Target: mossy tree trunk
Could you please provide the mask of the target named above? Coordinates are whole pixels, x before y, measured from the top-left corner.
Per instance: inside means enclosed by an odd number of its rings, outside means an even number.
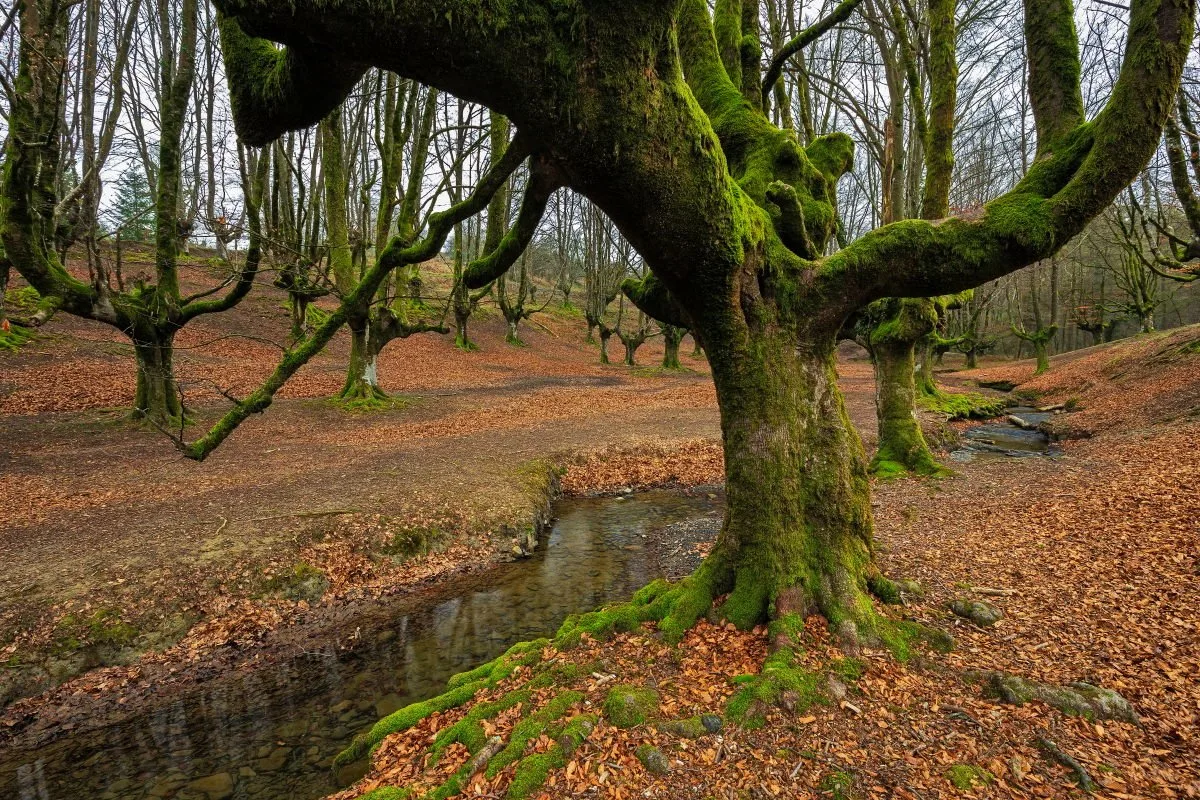
[[[599,332],[600,354],[599,359],[601,364],[607,365],[611,363],[608,353],[608,346],[614,331],[601,321],[598,325]]]
[[[849,639],[875,635],[875,618],[868,595],[868,581],[875,573],[872,548],[872,522],[866,456],[849,418],[837,383],[835,341],[827,331],[798,339],[793,331],[777,328],[752,333],[736,347],[706,333],[724,434],[727,510],[723,530],[697,578],[712,596],[730,593],[720,613],[744,627],[766,620],[777,598],[789,594],[794,611],[821,613]]]
[[[682,368],[679,355],[682,339],[687,333],[686,329],[667,324],[662,326],[662,333],[664,340],[664,353],[662,365],[663,369],[678,370]]]
[[[134,414],[155,424],[166,427],[180,424],[184,414],[179,388],[174,371],[173,354],[173,332],[144,331],[138,333],[134,345],[135,358],[137,370],[137,383],[134,404]]]
[[[903,474],[932,475],[943,471],[931,452],[920,427],[916,402],[918,394],[916,346],[934,332],[936,313],[934,301],[926,299],[889,299],[873,304],[867,311],[868,339],[875,369],[878,448],[871,465],[872,471],[882,477],[896,477]],[[882,322],[870,318],[876,314],[882,316]]]
[[[917,387],[915,377],[914,347],[910,340],[885,340],[872,345],[872,352],[875,362],[878,433],[878,450],[871,463],[872,472],[882,477],[894,477],[907,473],[926,475],[937,474],[943,471],[933,456],[924,437],[916,411]]]

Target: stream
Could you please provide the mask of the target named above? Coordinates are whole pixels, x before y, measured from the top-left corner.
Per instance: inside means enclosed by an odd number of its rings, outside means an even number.
[[[1010,408],[1006,413],[1011,417],[1017,417],[1030,427],[1023,428],[1003,418],[970,428],[963,435],[962,445],[950,454],[952,460],[961,462],[993,458],[1017,458],[1058,454],[1059,450],[1045,433],[1035,428],[1053,417],[1053,412],[1038,412],[1034,408]]]
[[[32,751],[11,748],[0,754],[0,799],[29,800],[177,798],[181,800],[284,800],[319,798],[358,778],[366,764],[353,765],[335,777],[331,772],[332,759],[357,734],[391,711],[441,692],[448,677],[498,656],[516,642],[553,634],[565,616],[621,599],[669,570],[660,548],[646,547],[670,526],[715,533],[723,506],[715,495],[649,492],[627,497],[564,500],[556,508],[558,517],[532,558],[493,568],[414,598],[380,600],[364,620],[359,646],[347,651],[330,646],[283,663],[217,677],[198,688],[136,711],[112,725],[60,738]]]

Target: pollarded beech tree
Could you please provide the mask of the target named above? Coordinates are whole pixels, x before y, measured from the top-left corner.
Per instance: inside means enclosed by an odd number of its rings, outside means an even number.
[[[711,554],[692,577],[642,607],[669,637],[677,637],[725,594],[719,613],[741,626],[793,612],[820,611],[848,643],[889,638],[889,626],[873,610],[868,591],[887,587],[875,566],[866,457],[835,382],[835,338],[854,310],[883,297],[926,297],[960,292],[1051,255],[1099,213],[1144,166],[1158,143],[1191,41],[1194,0],[1132,0],[1124,64],[1105,108],[1092,120],[1085,117],[1072,3],[1067,0],[1025,0],[1025,26],[1038,150],[1036,161],[1017,187],[971,215],[940,220],[908,220],[877,229],[832,255],[824,255],[835,227],[834,188],[854,156],[847,136],[825,136],[802,148],[793,134],[773,126],[763,108],[775,78],[762,79],[757,0],[718,0],[713,16],[704,0],[493,0],[485,3],[416,0],[216,0],[225,32],[233,28],[286,45],[282,51],[266,40],[225,36],[225,55],[238,132],[256,145],[323,118],[372,64],[486,105],[510,119],[519,131],[504,161],[530,156],[530,176],[518,221],[495,250],[466,279],[481,286],[513,262],[528,241],[553,191],[566,184],[599,206],[644,257],[653,274],[625,292],[653,317],[698,331],[705,344],[718,396],[724,441],[728,503],[723,529]],[[242,418],[264,408],[283,374],[276,374],[190,450],[193,457],[205,455]],[[790,42],[773,58],[768,77],[827,26],[823,22]],[[503,180],[489,175],[469,202],[478,211]],[[397,265],[408,255],[390,247],[381,265]],[[310,347],[289,354],[289,364],[311,352]]]

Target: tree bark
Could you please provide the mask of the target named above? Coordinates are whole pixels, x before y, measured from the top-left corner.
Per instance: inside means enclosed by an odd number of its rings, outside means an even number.
[[[732,592],[720,612],[736,625],[749,626],[767,619],[775,602],[784,594],[803,596],[803,610],[823,614],[848,640],[875,634],[875,618],[866,592],[873,568],[872,525],[866,458],[859,437],[850,422],[837,382],[835,345],[833,335],[800,339],[777,330],[752,335],[741,348],[706,333],[724,435],[727,505],[723,531],[696,578],[712,596]]]
[[[886,340],[872,346],[876,369],[876,399],[878,427],[878,450],[871,464],[872,472],[882,477],[894,477],[907,473],[926,475],[939,473],[943,471],[933,457],[924,438],[916,413],[915,353],[913,343],[908,340]]]
[[[666,369],[677,370],[682,368],[679,355],[681,340],[687,331],[674,326],[663,326],[663,333],[665,346],[662,366]]]
[[[165,427],[178,424],[184,413],[173,367],[173,333],[166,334],[155,332],[139,334],[134,345],[137,374],[137,385],[134,406],[134,415]]]

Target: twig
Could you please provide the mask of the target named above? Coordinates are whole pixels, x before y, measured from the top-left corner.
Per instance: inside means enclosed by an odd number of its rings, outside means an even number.
[[[218,535],[227,527],[228,523],[228,519],[222,516],[220,517],[221,523],[213,535]]]
[[[304,518],[315,517],[345,515],[358,513],[362,513],[360,509],[345,509],[343,510],[299,512],[293,512],[267,516],[247,519],[246,521],[251,522],[266,521],[285,518],[300,517]]]

